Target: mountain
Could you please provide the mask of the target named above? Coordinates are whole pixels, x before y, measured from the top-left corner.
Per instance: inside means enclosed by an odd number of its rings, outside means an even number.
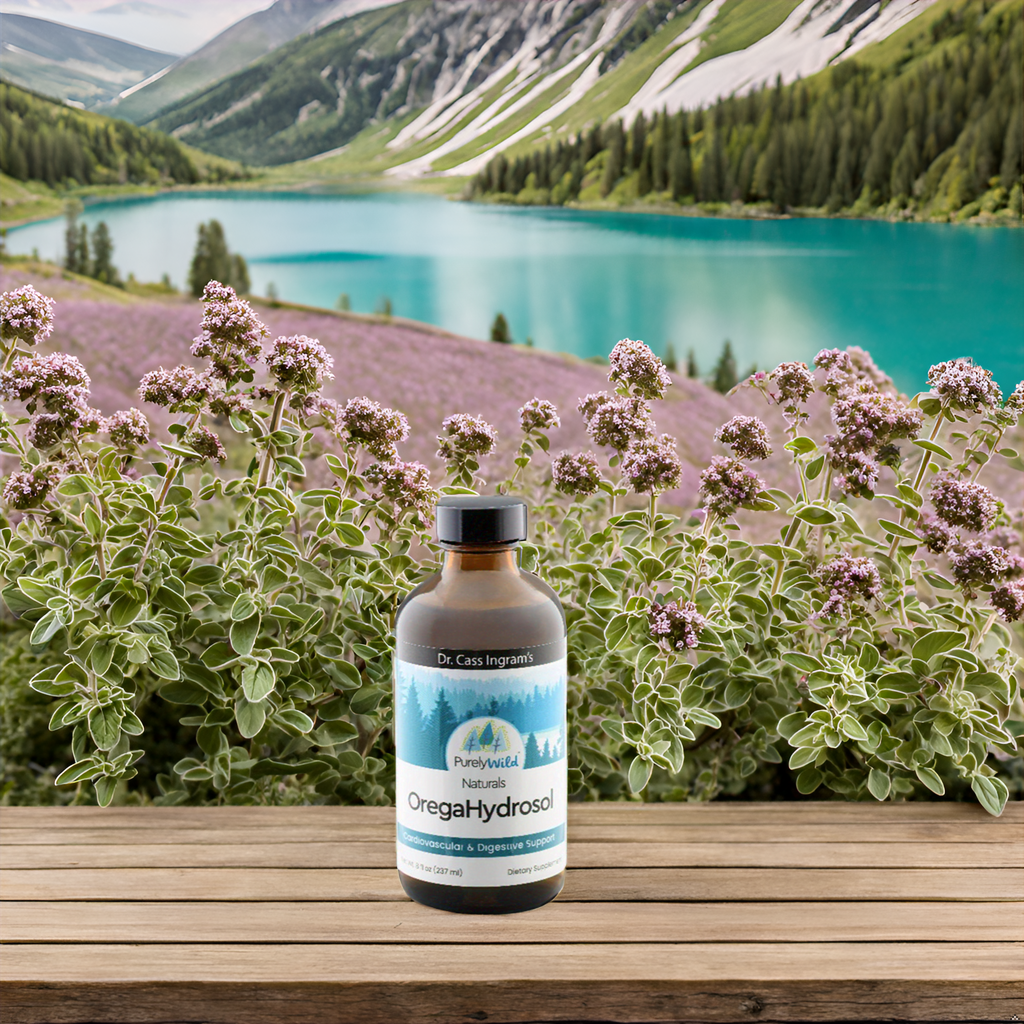
[[[110,112],[136,123],[146,123],[161,109],[228,76],[298,36],[315,30],[322,25],[375,7],[386,6],[395,0],[277,0],[272,6],[241,19],[196,51],[180,60],[166,75],[125,95],[117,101]]]
[[[317,157],[340,169],[351,168],[358,152],[359,168],[409,177],[436,174],[459,176],[477,173],[499,152],[565,136],[591,123],[621,117],[628,125],[638,112],[695,107],[781,79],[785,84],[872,50],[919,20],[930,21],[967,0],[566,0],[556,4],[532,0],[514,4],[499,0],[406,0],[391,6],[354,14],[294,39],[237,72],[162,110],[153,123],[201,148],[236,159],[271,165]]]
[[[1024,24],[1021,0],[993,5],[970,0],[926,24],[912,23],[885,43],[888,52],[869,52],[786,86],[781,80],[701,105],[708,92],[696,75],[705,68],[716,74],[713,60],[646,99],[634,97],[621,118],[516,154],[497,153],[471,182],[470,193],[493,201],[558,206],[574,201],[620,205],[636,203],[702,205],[707,213],[729,204],[765,204],[769,210],[807,209],[919,219],[977,218],[986,223],[1020,223],[1022,150],[1024,146]],[[698,100],[668,115],[668,102],[654,103],[673,91],[687,91]],[[732,66],[750,82],[764,79],[752,60]]]
[[[106,185],[129,184],[166,185],[235,180],[248,176],[236,165],[192,150],[165,134],[93,112],[76,109],[0,80],[0,170],[14,180],[38,182],[63,189],[80,185]]]
[[[67,99],[90,108],[115,98],[121,92],[151,77],[174,63],[177,58],[171,54],[148,49],[107,36],[29,16],[6,13],[0,16],[4,75],[12,81],[34,91]]]

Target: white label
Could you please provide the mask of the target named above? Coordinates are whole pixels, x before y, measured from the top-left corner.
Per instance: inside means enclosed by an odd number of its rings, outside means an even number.
[[[397,847],[399,869],[412,877],[442,884],[483,887],[514,885],[555,876],[565,869],[567,792],[566,729],[566,668],[564,655],[556,660],[521,668],[459,670],[397,660],[395,678]]]

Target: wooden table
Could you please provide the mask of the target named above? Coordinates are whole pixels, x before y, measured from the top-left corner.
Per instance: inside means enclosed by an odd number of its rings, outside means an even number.
[[[1024,1019],[1021,902],[1024,898],[1024,808],[1018,803],[994,820],[976,806],[945,803],[872,805],[819,802],[794,804],[576,805],[570,817],[570,872],[559,900],[530,914],[494,918],[446,914],[414,905],[403,896],[394,870],[393,813],[380,808],[6,808],[1,811],[2,1022],[209,1022],[237,1024],[601,1021],[1002,1020]]]

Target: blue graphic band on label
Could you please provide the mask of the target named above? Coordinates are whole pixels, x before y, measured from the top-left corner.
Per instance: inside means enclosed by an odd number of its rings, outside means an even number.
[[[517,836],[491,839],[480,837],[453,837],[424,833],[409,829],[399,823],[397,827],[399,842],[411,848],[443,856],[480,858],[487,857],[521,856],[528,853],[543,852],[565,841],[566,827],[561,825],[545,831]]]

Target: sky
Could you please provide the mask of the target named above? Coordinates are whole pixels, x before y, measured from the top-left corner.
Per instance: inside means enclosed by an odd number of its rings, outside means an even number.
[[[24,14],[96,32],[160,51],[184,55],[197,49],[235,22],[248,15],[271,6],[274,0],[0,0],[0,12]]]

